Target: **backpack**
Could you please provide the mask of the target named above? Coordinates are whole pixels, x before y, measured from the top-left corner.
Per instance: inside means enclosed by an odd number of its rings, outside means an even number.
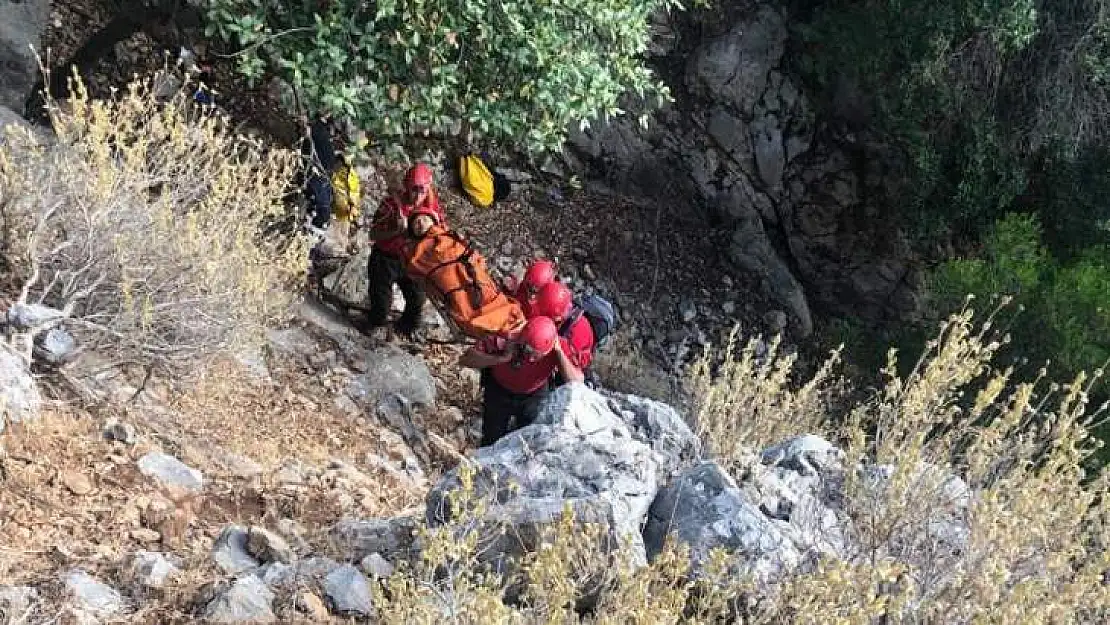
[[[566,336],[580,317],[585,316],[591,327],[595,341],[595,350],[604,346],[619,324],[619,318],[613,305],[607,300],[599,295],[591,294],[576,300],[572,312],[560,329],[560,336]]]
[[[478,339],[491,335],[504,335],[524,324],[525,316],[519,304],[504,293],[489,272],[485,259],[462,237],[440,225],[436,225],[423,237],[407,244],[403,260],[407,274],[421,281],[432,300],[465,335]]]
[[[511,185],[506,177],[499,173],[491,171],[482,158],[470,152],[459,159],[459,173],[461,185],[468,198],[477,206],[486,207],[491,206],[494,202],[505,198],[511,190]]]

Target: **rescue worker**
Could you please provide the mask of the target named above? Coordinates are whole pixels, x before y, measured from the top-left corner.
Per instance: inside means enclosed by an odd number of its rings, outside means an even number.
[[[374,243],[368,265],[370,311],[367,320],[371,328],[386,324],[392,300],[392,285],[398,283],[405,300],[405,308],[395,327],[401,334],[411,335],[418,329],[426,296],[420,285],[406,275],[401,260],[409,230],[408,218],[414,213],[427,212],[435,216],[439,223],[445,223],[445,216],[433,187],[433,174],[431,168],[422,162],[407,170],[401,192],[391,195],[383,200],[373,219],[368,236]]]
[[[339,240],[348,253],[353,253],[353,242],[351,238],[358,223],[361,208],[360,179],[348,155],[342,151],[342,146],[340,146],[335,167],[331,175],[331,184],[333,192],[332,214],[335,220],[333,232]]]
[[[550,391],[554,383],[584,382],[583,372],[568,358],[555,323],[548,317],[537,316],[530,319],[516,335],[508,338],[493,336],[479,342],[460,357],[459,365],[481,370],[483,395],[481,447],[491,445],[507,433],[528,425],[534,421],[540,403]]]
[[[549,317],[556,325],[564,353],[578,370],[584,371],[589,367],[595,346],[595,338],[592,326],[581,309],[575,307],[571,290],[563,282],[553,281],[543,286],[536,295],[532,309],[532,315]]]
[[[336,152],[332,141],[328,118],[324,115],[318,115],[311,122],[306,118],[302,118],[305,128],[305,134],[302,139],[301,148],[304,169],[301,173],[304,186],[304,193],[308,201],[307,213],[312,227],[321,231],[325,230],[330,222],[333,197],[333,190],[331,184],[331,175],[336,163]]]
[[[553,262],[543,259],[539,259],[534,261],[529,265],[520,281],[516,283],[515,275],[509,277],[505,286],[508,293],[519,302],[527,317],[533,316],[532,309],[540,289],[556,279],[556,269]]]

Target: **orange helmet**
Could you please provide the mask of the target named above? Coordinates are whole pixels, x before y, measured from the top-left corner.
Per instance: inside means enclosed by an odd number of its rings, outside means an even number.
[[[528,360],[535,361],[551,352],[558,338],[558,332],[554,322],[549,317],[535,317],[529,320],[516,338],[517,344],[524,348]]]
[[[539,292],[532,309],[535,315],[549,317],[554,320],[562,321],[566,319],[573,307],[573,296],[569,288],[561,282],[554,281],[545,285]]]
[[[521,286],[530,297],[535,297],[542,288],[556,279],[556,270],[553,262],[546,260],[536,260],[527,268],[522,281]]]

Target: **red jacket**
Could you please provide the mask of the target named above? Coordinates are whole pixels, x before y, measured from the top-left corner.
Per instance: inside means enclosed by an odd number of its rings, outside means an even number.
[[[438,201],[438,198],[433,189],[428,195],[424,202],[418,205],[406,204],[398,197],[392,195],[385,198],[381,203],[373,219],[372,228],[394,229],[398,213],[407,218],[417,211],[425,211],[433,213],[437,216],[439,223],[445,223],[445,215]],[[406,240],[406,234],[400,234],[393,237],[375,242],[375,248],[391,256],[398,257],[402,256]]]
[[[490,373],[496,382],[509,392],[521,395],[530,395],[538,391],[548,383],[552,376],[558,369],[557,355],[553,351],[545,356],[533,362],[522,362],[518,369],[511,363],[501,363],[490,368]],[[483,353],[492,354],[500,354],[506,349],[507,340],[500,337],[493,336],[477,343],[476,348]]]

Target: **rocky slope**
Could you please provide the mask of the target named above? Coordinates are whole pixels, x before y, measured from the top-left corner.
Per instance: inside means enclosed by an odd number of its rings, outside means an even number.
[[[666,211],[679,213],[695,223],[714,224],[728,239],[727,256],[735,273],[755,280],[762,293],[788,312],[797,337],[812,332],[814,308],[875,320],[901,318],[916,311],[918,278],[909,246],[900,235],[887,205],[900,180],[895,156],[867,134],[853,130],[848,121],[862,112],[848,85],[841,99],[824,109],[813,102],[788,67],[788,17],[779,2],[727,2],[709,12],[693,11],[659,23],[652,50],[658,67],[675,95],[676,103],[651,111],[646,129],[637,122],[643,103],[628,102],[629,115],[572,135],[570,165],[598,184],[651,203],[665,202]]]

